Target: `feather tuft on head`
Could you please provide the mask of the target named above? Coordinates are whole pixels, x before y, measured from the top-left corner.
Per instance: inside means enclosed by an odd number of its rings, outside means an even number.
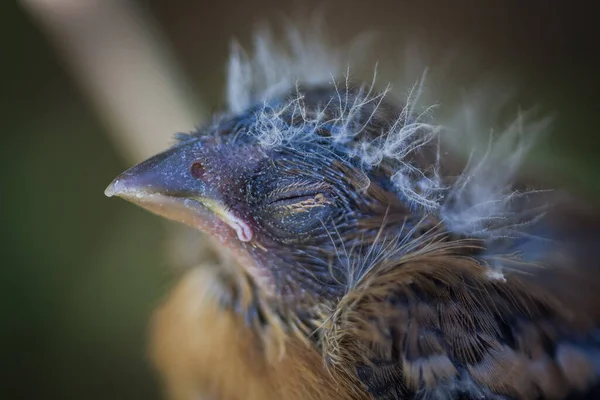
[[[316,143],[335,148],[367,170],[383,165],[393,166],[391,184],[413,209],[438,215],[451,232],[484,239],[493,239],[518,236],[522,228],[540,216],[545,205],[531,200],[538,191],[514,186],[521,168],[538,136],[549,129],[550,120],[546,118],[536,119],[531,112],[520,113],[508,127],[498,132],[492,129],[500,115],[496,111],[507,103],[507,96],[495,94],[507,92],[485,84],[456,103],[451,112],[443,112],[451,118],[434,117],[433,113],[442,105],[422,106],[423,98],[434,98],[434,94],[426,91],[425,74],[408,86],[405,82],[388,83],[383,90],[376,90],[377,68],[368,84],[360,85],[357,96],[349,97],[347,88],[352,83],[350,78],[351,50],[367,43],[364,37],[338,49],[328,46],[322,29],[310,29],[304,35],[298,28],[288,28],[284,46],[277,44],[268,30],[263,29],[254,38],[254,54],[250,57],[237,43],[233,44],[229,62],[228,103],[230,113],[240,113],[254,106],[256,119],[251,131],[264,148],[284,146],[296,147],[306,143]],[[403,100],[404,108],[375,138],[369,136],[362,138],[360,134],[385,100],[392,96]],[[320,110],[308,112],[300,86],[332,85],[335,95]],[[467,164],[455,175],[443,174],[443,159],[451,147],[469,147]],[[425,166],[417,164],[412,160],[425,149],[435,150],[435,161]],[[290,115],[303,122],[292,126],[288,123]],[[282,102],[282,96],[294,92],[298,94]],[[481,136],[489,132],[487,143],[482,146]],[[329,136],[320,135],[321,129],[327,129]],[[401,88],[408,88],[403,94]]]

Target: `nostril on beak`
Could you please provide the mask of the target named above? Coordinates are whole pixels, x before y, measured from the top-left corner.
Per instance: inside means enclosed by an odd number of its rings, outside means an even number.
[[[206,171],[204,166],[201,162],[197,161],[192,164],[190,168],[190,172],[193,177],[197,179],[202,179],[204,176]]]

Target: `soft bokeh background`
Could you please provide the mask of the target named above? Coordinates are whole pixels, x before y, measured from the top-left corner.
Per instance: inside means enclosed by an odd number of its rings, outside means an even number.
[[[115,98],[127,101],[125,107],[99,101],[70,58],[69,43],[56,38],[40,16],[22,6],[37,1],[3,1],[0,6],[0,62],[2,142],[0,146],[2,255],[0,303],[0,337],[3,390],[2,398],[119,399],[159,399],[160,391],[146,357],[146,327],[151,313],[173,281],[173,265],[190,262],[188,258],[173,260],[173,243],[172,226],[121,200],[104,198],[103,191],[112,178],[156,145],[169,141],[171,125],[177,129],[196,122],[222,102],[228,44],[233,35],[245,42],[257,22],[281,20],[280,11],[293,16],[297,10],[311,11],[318,2],[287,3],[269,0],[223,0],[217,1],[141,0],[134,3],[142,13],[137,23],[148,17],[152,32],[144,40],[161,44],[161,57],[169,57],[167,68],[140,68],[140,74],[149,74],[149,82],[161,82],[165,74],[172,74],[175,89],[168,89],[169,80],[147,95],[128,89],[127,80],[115,86],[125,92]],[[440,49],[456,45],[466,46],[480,71],[493,70],[511,74],[522,88],[524,98],[534,99],[545,108],[558,113],[557,128],[536,154],[552,178],[569,185],[594,201],[600,198],[599,78],[597,23],[592,9],[560,1],[476,1],[412,0],[359,1],[330,1],[325,8],[329,30],[342,39],[366,29],[381,31],[390,53],[407,33]],[[102,3],[98,1],[40,0],[46,11]],[[116,29],[109,45],[119,47],[127,54],[136,54],[126,34]],[[101,57],[90,61],[105,77],[115,70]],[[151,100],[152,95],[165,102],[138,108]],[[147,141],[143,135],[144,121],[151,121]],[[95,25],[81,18],[80,31]],[[110,17],[95,29],[111,27]],[[102,48],[92,48],[89,54],[102,54]],[[157,119],[152,107],[162,110]],[[116,116],[111,104],[122,113]]]

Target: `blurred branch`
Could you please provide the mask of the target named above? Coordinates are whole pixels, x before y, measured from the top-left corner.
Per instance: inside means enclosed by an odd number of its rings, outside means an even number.
[[[138,162],[166,148],[173,132],[190,130],[203,117],[198,113],[199,105],[194,101],[183,76],[178,69],[158,29],[144,10],[127,0],[21,0],[21,4],[29,11],[43,31],[50,37],[73,76],[106,125],[117,148],[130,162]]]
[[[21,4],[26,8],[53,42],[73,76],[107,126],[116,147],[130,163],[135,163],[166,149],[174,132],[188,131],[201,121],[200,105],[191,99],[191,94],[183,76],[178,69],[160,32],[146,12],[129,0],[21,0]],[[173,265],[181,267],[188,267],[204,257],[207,251],[206,244],[199,232],[166,221],[166,249]]]

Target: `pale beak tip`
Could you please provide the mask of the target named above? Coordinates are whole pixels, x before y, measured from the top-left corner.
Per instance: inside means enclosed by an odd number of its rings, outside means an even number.
[[[114,179],[110,184],[105,190],[104,192],[105,196],[109,197],[118,196],[126,191],[125,185],[118,179]]]

